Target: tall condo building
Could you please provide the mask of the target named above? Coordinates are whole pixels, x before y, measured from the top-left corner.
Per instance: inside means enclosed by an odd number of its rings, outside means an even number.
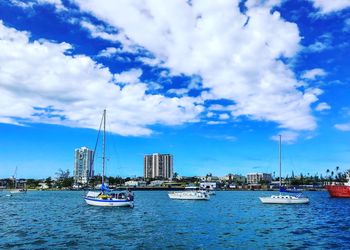
[[[93,151],[86,147],[83,147],[75,149],[74,174],[74,180],[76,184],[87,184],[90,178],[93,177],[94,173],[93,164]]]
[[[173,177],[173,156],[170,154],[163,154],[155,153],[151,155],[145,155],[144,158],[144,178],[157,178],[168,179]]]

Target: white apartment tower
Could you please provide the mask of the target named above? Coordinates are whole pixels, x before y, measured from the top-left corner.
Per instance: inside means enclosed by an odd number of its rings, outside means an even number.
[[[90,178],[93,177],[94,173],[93,164],[93,151],[86,147],[83,147],[75,149],[75,153],[74,172],[74,180],[76,184],[87,184]]]
[[[144,158],[144,178],[152,178],[171,179],[173,176],[173,156],[170,154],[163,154],[155,153],[151,155],[145,155]]]

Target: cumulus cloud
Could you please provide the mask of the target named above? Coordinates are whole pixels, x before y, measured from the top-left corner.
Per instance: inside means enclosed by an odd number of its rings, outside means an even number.
[[[321,103],[320,103],[316,106],[315,110],[317,111],[321,111],[330,110],[331,108],[331,106],[324,102]]]
[[[283,20],[277,11],[271,11],[272,7],[278,5],[282,1],[266,1],[250,0],[246,2],[247,10],[244,14],[239,11],[239,1],[184,1],[119,1],[117,6],[114,2],[103,2],[96,0],[75,0],[83,11],[89,12],[109,25],[116,28],[120,34],[151,53],[164,67],[168,68],[171,75],[183,74],[189,76],[198,75],[201,80],[202,88],[207,90],[200,95],[204,99],[227,99],[236,103],[230,108],[232,117],[243,116],[257,120],[272,121],[278,124],[282,128],[296,130],[313,130],[316,126],[315,120],[311,113],[310,105],[318,100],[318,95],[322,92],[315,89],[308,89],[302,92],[296,88],[300,85],[291,69],[282,61],[278,59],[282,57],[293,57],[300,49],[299,43],[301,39],[296,24]]]
[[[115,77],[117,82],[128,84],[133,84],[140,83],[139,79],[142,74],[143,73],[141,69],[131,69],[131,70],[123,72],[119,74],[116,74]]]
[[[65,52],[72,47],[66,43],[56,43],[43,40],[30,42],[29,33],[6,27],[0,20],[0,107],[0,122],[16,124],[23,124],[36,122],[97,129],[102,109],[107,108],[109,117],[110,129],[114,132],[124,135],[148,135],[153,132],[147,126],[159,123],[167,125],[174,125],[197,121],[199,115],[203,110],[199,99],[189,97],[177,98],[169,98],[159,95],[146,94],[148,89],[146,83],[142,83],[139,78],[143,72],[137,68],[114,76],[108,69],[94,61],[89,57],[82,55],[69,55]],[[119,86],[118,82],[125,82],[123,86]]]
[[[309,70],[304,72],[301,77],[305,79],[314,80],[318,77],[321,77],[327,75],[327,74],[323,69],[319,68],[314,68],[316,69]]]
[[[321,13],[326,14],[333,12],[342,10],[350,7],[350,1],[348,0],[309,0],[314,3],[313,4],[315,8],[319,9]]]

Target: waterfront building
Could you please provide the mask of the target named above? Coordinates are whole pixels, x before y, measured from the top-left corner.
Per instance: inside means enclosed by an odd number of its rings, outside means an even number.
[[[75,154],[74,169],[73,173],[74,177],[74,182],[77,184],[84,184],[82,185],[88,184],[90,177],[91,179],[94,175],[93,160],[93,151],[86,147],[83,147],[75,149]]]
[[[200,184],[200,188],[203,189],[215,190],[217,187],[217,182],[201,182]]]
[[[220,178],[216,176],[214,176],[210,173],[209,173],[205,176],[199,177],[201,181],[206,182],[220,182]]]
[[[263,181],[271,184],[272,178],[271,174],[265,173],[248,173],[247,176],[247,183],[250,184],[259,184]]]
[[[154,186],[152,187],[158,186],[162,186],[164,183],[164,181],[160,180],[153,180],[155,181],[151,181],[149,185],[150,186]]]
[[[246,177],[241,175],[235,174],[228,174],[228,175],[221,177],[220,180],[224,182],[233,183],[237,183],[235,184],[239,183],[242,184],[246,183]]]
[[[133,187],[144,187],[146,186],[146,182],[144,181],[139,181],[131,180],[126,182],[125,183],[124,185],[126,186]]]
[[[173,156],[170,154],[163,154],[155,153],[151,155],[145,155],[144,158],[144,178],[146,179],[150,178],[171,179],[173,178]]]

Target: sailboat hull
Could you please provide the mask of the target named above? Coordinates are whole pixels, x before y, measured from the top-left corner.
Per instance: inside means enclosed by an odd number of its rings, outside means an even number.
[[[84,197],[85,201],[88,205],[104,207],[132,207],[134,206],[133,201],[132,201],[125,199],[106,199],[90,198]]]
[[[309,203],[309,199],[305,197],[301,198],[292,198],[287,196],[283,196],[279,197],[280,196],[277,196],[273,197],[259,197],[260,201],[265,204],[305,204]]]

